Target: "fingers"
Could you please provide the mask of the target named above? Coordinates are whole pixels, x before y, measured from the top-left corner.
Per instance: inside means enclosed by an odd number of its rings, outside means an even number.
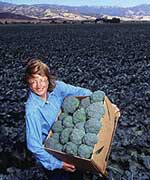
[[[77,169],[73,168],[68,168],[67,171],[72,172],[73,172]]]
[[[76,170],[75,166],[70,164],[66,164],[68,165],[66,167],[68,171],[73,172]]]
[[[66,163],[67,162],[63,162],[63,168],[65,171],[74,172],[76,169],[74,165]]]

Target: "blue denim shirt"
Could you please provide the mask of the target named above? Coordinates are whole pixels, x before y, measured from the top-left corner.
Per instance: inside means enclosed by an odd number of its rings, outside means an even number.
[[[91,91],[87,89],[73,86],[65,83],[61,81],[56,81],[56,85],[52,92],[46,94],[48,98],[45,102],[42,98],[31,91],[27,100],[25,108],[26,114],[26,132],[27,146],[30,151],[34,153],[36,160],[42,164],[45,168],[49,170],[53,170],[58,168],[60,169],[62,168],[63,162],[59,160],[45,150],[44,150],[43,146],[43,142],[46,136],[44,134],[48,135],[49,132],[60,111],[61,106],[63,101],[65,97],[70,96],[87,96],[91,95]]]

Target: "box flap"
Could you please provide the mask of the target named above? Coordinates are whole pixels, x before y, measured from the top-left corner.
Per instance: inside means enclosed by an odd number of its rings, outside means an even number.
[[[92,158],[95,163],[98,167],[102,173],[105,173],[107,163],[110,151],[112,141],[114,134],[116,128],[117,122],[119,115],[120,114],[116,113],[116,108],[115,108],[107,97],[105,97],[104,105],[105,109],[105,114],[102,120],[102,127],[99,133],[98,132],[98,137],[99,141],[98,142],[94,147]]]
[[[58,151],[48,148],[45,147],[46,150],[50,153],[55,156],[59,159],[68,163],[75,165],[76,168],[82,170],[90,171],[96,173],[100,172],[99,171],[93,164],[90,159],[86,159],[78,157],[79,156],[75,156],[68,154],[67,154],[63,152]]]

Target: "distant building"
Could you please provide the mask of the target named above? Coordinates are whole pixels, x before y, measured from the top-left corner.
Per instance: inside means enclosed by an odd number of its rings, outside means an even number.
[[[103,23],[101,22],[106,23],[120,23],[120,18],[114,18],[110,19],[104,18],[97,18],[95,21],[95,23]]]

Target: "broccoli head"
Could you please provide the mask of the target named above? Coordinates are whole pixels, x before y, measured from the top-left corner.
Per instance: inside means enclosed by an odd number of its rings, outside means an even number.
[[[70,135],[72,131],[72,128],[66,128],[61,132],[60,137],[60,142],[63,144],[67,143],[69,140]]]
[[[58,139],[57,138],[52,136],[52,137],[47,139],[46,143],[46,147],[50,148],[55,150],[62,151],[63,146],[58,142],[60,140]]]
[[[86,130],[84,128],[85,122],[80,122],[76,124],[75,127],[75,128],[80,129]]]
[[[93,103],[86,108],[86,112],[88,117],[90,118],[94,118],[101,119],[105,112],[105,110],[103,104],[100,102],[97,102]]]
[[[93,133],[97,134],[101,128],[101,126],[102,126],[100,121],[96,119],[92,118],[90,118],[87,122],[86,120],[85,127],[85,132],[88,133]]]
[[[90,97],[91,103],[98,102],[100,102],[104,100],[105,94],[103,91],[97,90],[99,91],[94,91]]]
[[[67,142],[64,146],[63,151],[64,151],[69,154],[71,154],[75,156],[77,155],[77,145],[72,142]]]
[[[57,143],[56,145],[55,143],[54,150],[61,151],[62,151],[63,147],[63,145],[59,143]]]
[[[83,139],[83,143],[87,145],[93,146],[98,142],[98,138],[96,134],[94,133],[86,133]]]
[[[81,100],[81,107],[86,108],[90,105],[90,98],[88,97],[84,98]]]
[[[74,113],[75,110],[79,107],[80,101],[75,97],[71,97],[73,96],[69,97],[65,98],[65,99],[62,105],[63,111],[69,113]]]
[[[90,158],[93,151],[93,147],[85,144],[81,144],[78,149],[78,155],[82,158],[90,159],[88,158]]]
[[[58,120],[59,121],[56,121],[52,127],[53,132],[54,132],[58,133],[62,131],[63,128],[62,123],[62,122]]]
[[[70,128],[74,126],[73,123],[72,116],[69,115],[67,116],[65,118],[64,117],[62,122],[64,127],[66,128]]]
[[[86,120],[86,113],[84,109],[85,108],[82,108],[78,109],[78,110],[74,112],[73,117],[73,123],[75,124],[81,122],[85,122]]]
[[[58,143],[58,141],[57,141],[51,137],[52,138],[48,138],[45,143],[45,146],[48,148],[52,148],[53,149],[55,143]]]
[[[71,142],[76,143],[74,144],[78,144],[77,145],[82,143],[82,140],[85,134],[85,131],[82,129],[80,129],[74,128],[70,136],[70,138]]]
[[[63,113],[62,112],[58,118],[60,122],[61,121],[66,117],[68,116],[68,113],[64,112]]]
[[[60,134],[58,133],[53,133],[51,138],[55,139],[58,143],[59,142],[59,138]]]

